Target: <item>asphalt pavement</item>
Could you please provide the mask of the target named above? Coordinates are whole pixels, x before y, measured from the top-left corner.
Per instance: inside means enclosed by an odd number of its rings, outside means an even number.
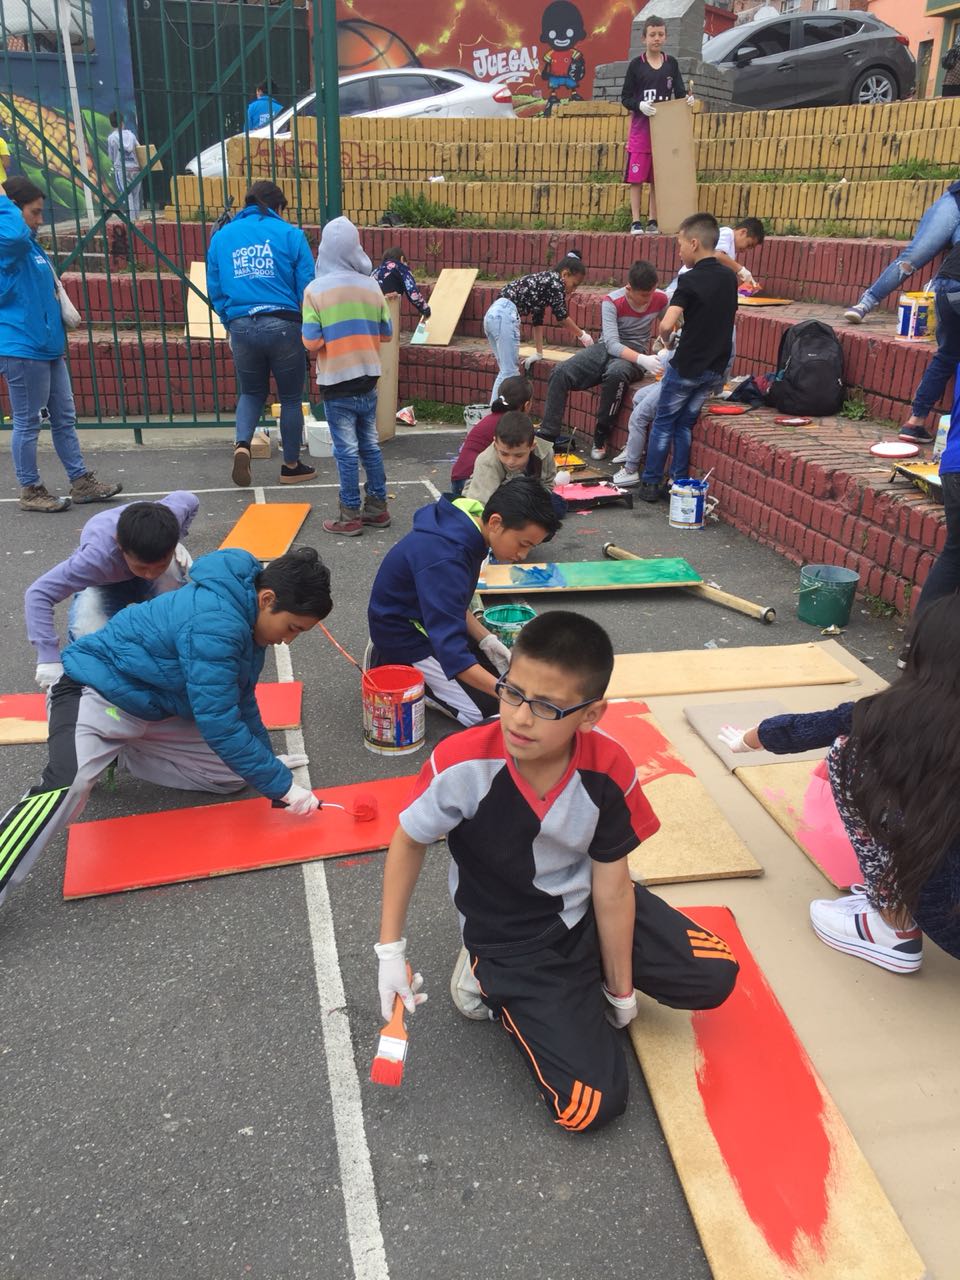
[[[708,1280],[710,1273],[633,1053],[624,1039],[632,1096],[627,1115],[597,1135],[571,1136],[553,1126],[518,1056],[497,1025],[464,1021],[449,1001],[448,980],[459,942],[442,847],[430,851],[409,919],[410,954],[431,996],[414,1021],[402,1088],[391,1090],[367,1081],[380,1026],[375,961],[381,853],[73,902],[61,898],[65,840],[59,840],[0,911],[0,1277],[4,1280],[228,1280],[249,1275],[260,1280],[593,1280]],[[798,568],[723,524],[685,533],[669,529],[664,505],[570,515],[549,551],[558,560],[597,559],[610,540],[645,555],[681,555],[727,590],[777,607],[778,621],[770,627],[674,590],[552,597],[537,607],[576,607],[607,626],[618,652],[791,643],[819,638],[795,616]],[[331,567],[335,605],[327,626],[351,653],[362,655],[368,590],[382,555],[409,527],[413,511],[445,485],[458,436],[436,432],[403,437],[386,447],[394,526],[356,539],[331,538],[319,525],[337,503],[332,459],[322,462],[316,485],[280,488],[277,460],[253,464],[268,501],[311,499],[315,506],[297,541],[316,546]],[[357,671],[315,630],[289,649],[293,676],[305,683],[303,734],[314,787],[415,772],[427,755],[387,761],[363,748]],[[230,444],[208,441],[190,447],[97,447],[90,458],[102,478],[118,477],[130,499],[192,487],[202,500],[188,543],[194,557],[214,549],[253,495],[229,484]],[[4,692],[30,691],[36,658],[23,633],[22,592],[34,577],[70,553],[93,506],[50,516],[21,513],[11,496],[0,501]],[[116,792],[97,788],[81,821],[204,803],[121,776]],[[896,620],[873,619],[858,603],[843,643],[891,679],[902,633]],[[0,806],[13,803],[41,771],[42,746],[5,746]],[[450,722],[428,714],[428,745],[451,730]],[[61,478],[57,460],[45,451],[41,469],[50,488]],[[5,493],[14,494],[9,459],[4,457]],[[276,679],[275,658],[269,655],[264,678]]]

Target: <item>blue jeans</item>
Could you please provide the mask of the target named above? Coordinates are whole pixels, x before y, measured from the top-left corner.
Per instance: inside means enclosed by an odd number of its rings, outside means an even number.
[[[682,378],[671,364],[667,369],[660,383],[660,397],[656,415],[651,425],[645,467],[641,481],[646,484],[659,484],[663,478],[667,454],[672,449],[670,479],[685,478],[688,474],[693,425],[709,393],[722,379],[722,374],[710,369],[693,378]]]
[[[12,439],[12,453],[17,480],[22,487],[39,484],[40,480],[37,464],[37,443],[40,427],[40,413],[45,406],[49,412],[52,443],[72,483],[87,472],[76,431],[76,412],[67,365],[63,356],[52,361],[0,355],[0,373],[7,381],[13,422]]]
[[[359,462],[362,462],[366,475],[365,494],[384,502],[387,496],[385,471],[376,428],[377,393],[374,389],[366,394],[323,399],[326,419],[330,429],[340,482],[339,501],[344,510],[357,511],[362,507],[359,485]]]
[[[960,241],[960,207],[955,197],[946,193],[925,211],[918,225],[914,238],[896,260],[890,264],[862,295],[859,304],[869,311],[873,309],[894,290],[899,289],[906,279],[929,262],[941,251]]]
[[[491,393],[491,403],[496,399],[503,379],[519,374],[520,320],[519,313],[514,303],[504,298],[497,298],[485,314],[483,323],[484,331],[498,364],[498,374]]]
[[[917,607],[917,614],[945,596],[953,594],[960,590],[960,472],[947,472],[940,475],[942,496],[947,534],[944,546],[931,569],[923,587]]]
[[[269,392],[269,378],[273,375],[281,408],[280,430],[284,463],[292,467],[299,461],[303,436],[303,420],[302,405],[307,364],[300,322],[263,314],[237,318],[229,323],[229,338],[236,369],[240,393],[236,411],[236,442],[250,444]]]
[[[933,282],[933,290],[935,294],[937,350],[931,359],[917,388],[912,407],[912,414],[919,419],[926,418],[940,399],[950,379],[954,377],[960,357],[960,281],[937,276]]]

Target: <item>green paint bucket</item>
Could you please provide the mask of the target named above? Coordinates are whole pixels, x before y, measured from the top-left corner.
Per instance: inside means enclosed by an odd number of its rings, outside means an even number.
[[[524,626],[536,616],[535,610],[526,605],[502,604],[485,609],[483,615],[483,623],[506,647],[511,647]]]
[[[811,564],[801,567],[797,616],[801,621],[823,628],[831,626],[843,627],[848,624],[860,575],[855,571],[836,566]]]

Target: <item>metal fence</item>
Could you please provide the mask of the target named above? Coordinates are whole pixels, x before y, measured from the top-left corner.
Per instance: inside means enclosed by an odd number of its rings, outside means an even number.
[[[299,134],[316,139],[316,164],[282,178],[291,220],[302,226],[304,211],[319,211],[320,222],[340,213],[340,167],[335,0],[281,0],[229,4],[189,0],[44,0],[0,0],[0,142],[0,164],[29,178],[46,192],[50,223],[40,233],[83,321],[68,338],[68,357],[81,426],[133,429],[140,440],[143,428],[233,423],[235,375],[226,342],[214,336],[201,275],[191,280],[191,264],[203,263],[212,227],[227,202],[227,140],[236,137],[250,167],[251,134],[246,109],[265,80],[282,108],[264,127],[272,157],[274,136],[291,136],[291,155],[300,156]],[[181,210],[175,176],[206,154],[205,181],[199,183],[199,204]],[[111,136],[120,121],[139,142],[137,171],[112,163]],[[202,318],[187,329],[188,307]]]

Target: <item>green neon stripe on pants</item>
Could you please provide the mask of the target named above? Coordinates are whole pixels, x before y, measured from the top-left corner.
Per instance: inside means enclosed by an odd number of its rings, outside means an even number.
[[[4,883],[22,856],[30,847],[69,788],[61,788],[53,791],[26,798],[23,807],[11,823],[0,835],[0,886]]]

